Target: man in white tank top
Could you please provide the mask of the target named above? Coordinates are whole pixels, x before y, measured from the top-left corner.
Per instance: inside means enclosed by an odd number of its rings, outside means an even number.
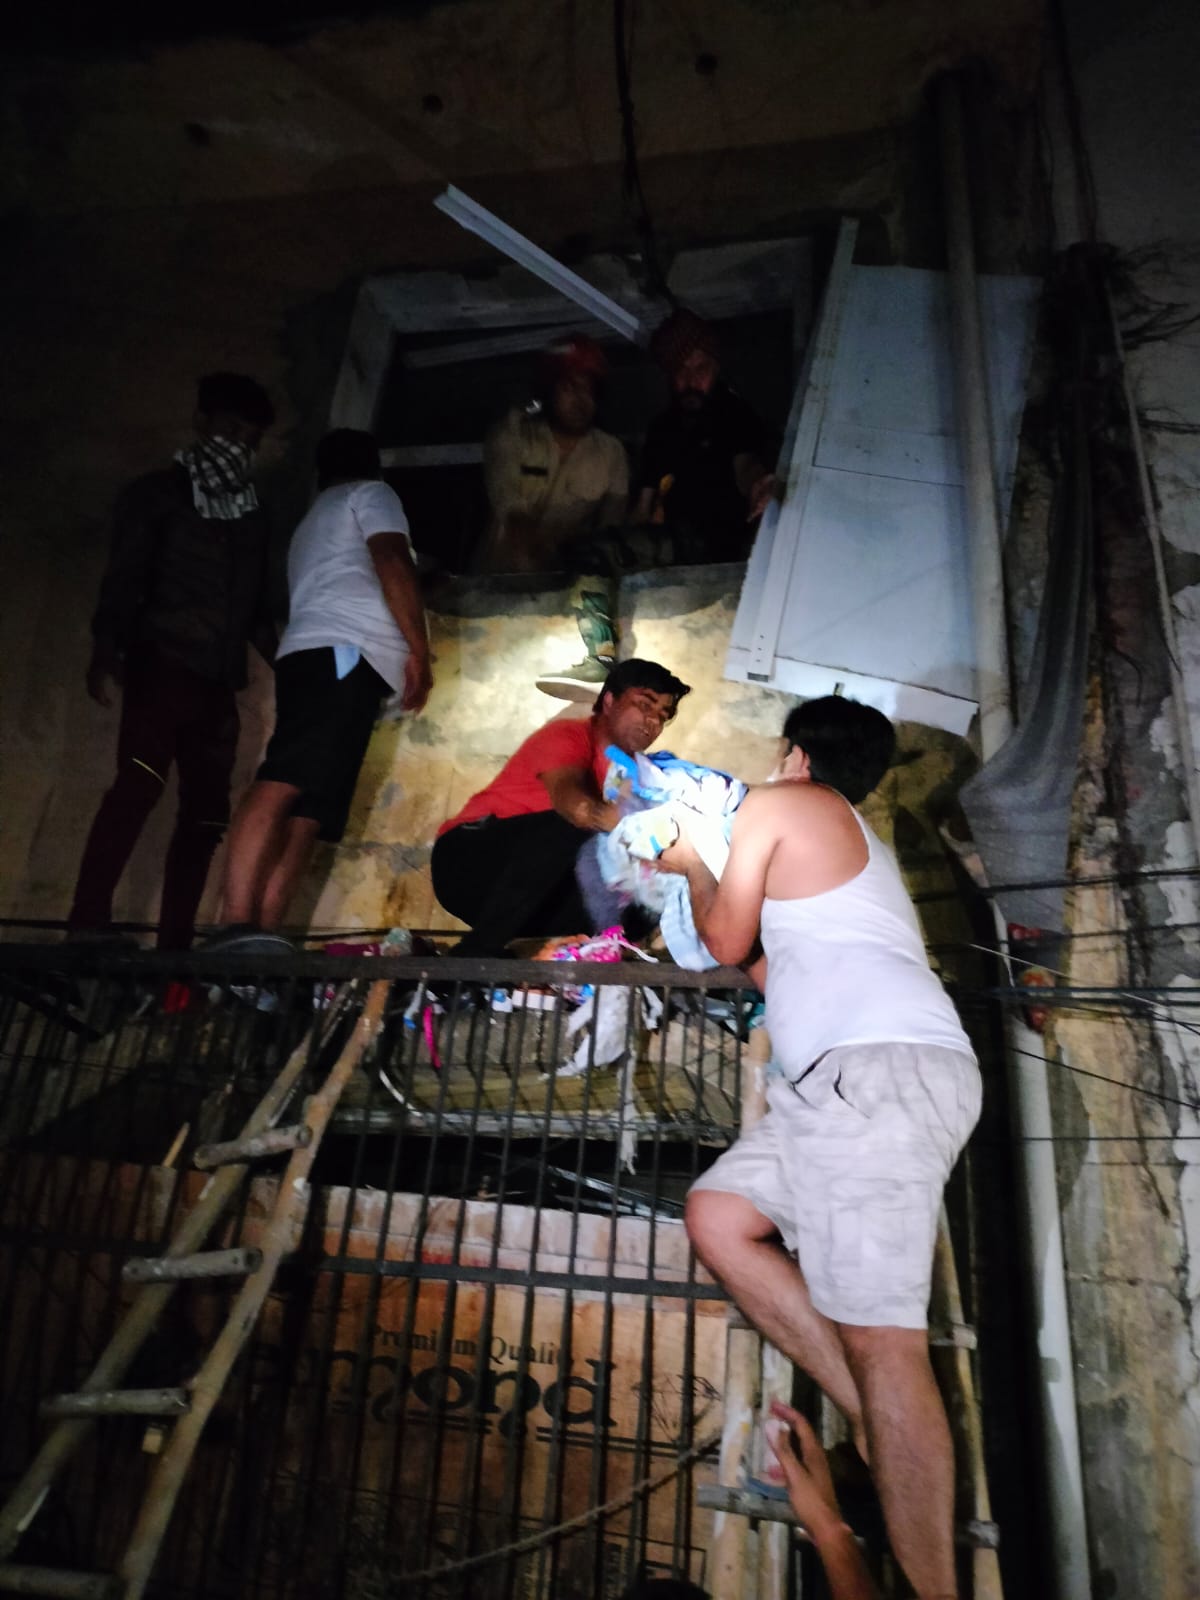
[[[719,961],[745,963],[760,938],[763,952],[748,969],[764,990],[773,1054],[785,1073],[768,1088],[769,1111],[692,1186],[686,1224],[697,1253],[763,1335],[807,1371],[844,1413],[876,1480],[893,1548],[920,1600],[953,1600],[957,1595],[953,1541],[954,1464],[950,1433],[929,1361],[926,1319],[938,1216],[945,1181],[980,1112],[980,1078],[971,1045],[925,956],[919,925],[894,859],[853,808],[880,782],[894,752],[894,730],[883,715],[851,700],[825,696],[794,709],[785,725],[786,752],[775,782],[751,790],[736,815],[727,867],[718,885],[687,840],[663,854],[662,867],[687,875],[697,930]]]

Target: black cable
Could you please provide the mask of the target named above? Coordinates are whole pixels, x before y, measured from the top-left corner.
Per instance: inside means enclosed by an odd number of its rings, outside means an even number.
[[[640,240],[648,277],[653,290],[673,306],[677,303],[669,287],[659,259],[655,232],[641,179],[637,150],[636,122],[631,88],[632,50],[627,25],[625,0],[614,0],[613,17],[615,70],[622,138],[622,187],[625,198],[632,208],[634,226]]]
[[[1128,1081],[1115,1079],[1069,1063],[1039,1055],[1034,1052],[1017,1048],[1010,1052],[1049,1067],[1061,1068],[1075,1075],[1087,1077],[1137,1094],[1165,1105],[1171,1105],[1194,1112],[1200,1112],[1200,1103],[1165,1094]]]
[[[1142,1022],[1172,1027],[1190,1034],[1200,1034],[1200,1026],[1174,1015],[1153,1011],[1138,1011],[1129,1006],[1124,1007],[1110,1004],[1088,1003],[1079,999],[1057,1003],[1059,1009],[1080,1012],[1095,1020],[1121,1020],[1127,1024]],[[1043,1006],[1042,996],[1052,995],[1052,990],[1035,987],[1012,990],[1006,1003],[1024,1008]],[[986,990],[956,991],[956,1007],[961,1011],[972,1005],[979,1009],[985,999],[991,997]],[[1153,1006],[1153,1002],[1142,1000],[1141,1005]],[[1055,1006],[1053,999],[1044,1002],[1048,1006]]]
[[[968,985],[949,983],[955,993],[978,998],[997,999],[1028,1004],[1033,997],[1051,1003],[1061,1003],[1124,998],[1135,1004],[1152,1005],[1156,1003],[1175,1004],[1192,1008],[1200,1006],[1200,987],[1140,986],[1125,984],[1101,985],[1068,985],[1026,986],[1018,984],[986,985]]]
[[[1094,171],[1084,131],[1082,106],[1071,60],[1069,32],[1061,0],[1052,0],[1049,8],[1051,29],[1055,41],[1057,65],[1061,80],[1064,103],[1079,190],[1079,194],[1089,245],[1096,246],[1099,239],[1099,216]]]
[[[971,1142],[993,1146],[1041,1143],[1063,1144],[1072,1143],[1092,1143],[1162,1141],[1175,1142],[1200,1142],[1200,1134],[1144,1133],[1116,1134],[1105,1135],[1085,1133],[1070,1135],[1013,1135],[1007,1138],[982,1138]]]
[[[1200,880],[1200,869],[1193,867],[1175,868],[1150,868],[1084,877],[1060,877],[975,887],[975,892],[983,899],[993,899],[1004,894],[1044,889],[1062,889],[1087,888],[1112,885],[1131,887],[1144,882],[1179,878]],[[962,899],[962,891],[959,887],[941,891],[929,891],[913,895],[914,903],[921,904],[937,901]]]
[[[1114,926],[1105,928],[1072,931],[1045,930],[1028,939],[1015,939],[1011,942],[1021,948],[1036,948],[1042,945],[1062,945],[1097,939],[1126,939],[1135,936],[1140,940],[1156,934],[1167,935],[1194,931],[1200,928],[1199,921]],[[950,951],[976,951],[998,957],[1001,953],[996,947],[983,945],[967,939],[926,943],[927,952],[938,954]],[[1043,966],[1042,962],[1031,960],[1023,963],[1032,967]],[[1016,959],[1010,953],[1009,959]]]

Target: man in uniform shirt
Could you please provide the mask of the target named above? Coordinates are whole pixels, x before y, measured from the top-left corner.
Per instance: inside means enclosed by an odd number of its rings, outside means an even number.
[[[636,501],[627,524],[577,542],[573,569],[581,574],[572,594],[572,604],[585,645],[584,660],[564,670],[543,673],[536,682],[545,693],[568,699],[588,698],[603,680],[615,656],[617,636],[615,617],[619,581],[623,573],[670,565],[743,560],[749,551],[752,523],[760,516],[776,486],[766,464],[778,451],[770,430],[720,377],[719,351],[714,329],[695,314],[681,308],[666,319],[651,338],[650,352],[669,377],[672,403],[651,425],[645,443]]]
[[[489,432],[484,448],[484,479],[492,514],[482,562],[486,570],[510,573],[564,570],[572,566],[572,548],[578,540],[624,520],[629,494],[628,464],[624,447],[615,437],[594,426],[599,390],[608,369],[604,353],[592,339],[577,335],[554,343],[541,353],[537,409],[515,408]]]

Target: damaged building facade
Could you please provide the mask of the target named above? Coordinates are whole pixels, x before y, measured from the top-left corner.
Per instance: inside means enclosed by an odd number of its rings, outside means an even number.
[[[1186,1597],[1200,1590],[1200,1089],[1195,1038],[1200,707],[1198,256],[1193,200],[1200,164],[1192,83],[1200,26],[1185,5],[821,3],[616,7],[625,19],[640,192],[632,189],[613,61],[613,8],[461,1],[340,21],[180,25],[181,37],[27,38],[5,67],[6,347],[0,910],[10,942],[57,940],[94,803],[111,777],[115,720],[82,691],[114,493],[185,442],[196,375],[222,367],[257,374],[281,411],[260,459],[280,557],[309,496],[313,445],[331,422],[376,427],[423,559],[436,679],[426,712],[375,730],[344,843],[319,855],[302,891],[297,924],[343,938],[396,926],[452,935],[428,875],[434,833],[553,709],[533,681],[576,644],[565,583],[471,574],[480,427],[536,350],[538,330],[579,321],[577,309],[433,206],[450,183],[618,301],[653,302],[653,268],[728,330],[734,376],[782,428],[817,328],[843,217],[856,221],[855,266],[945,271],[945,195],[936,83],[949,72],[961,87],[977,265],[983,274],[1038,283],[1003,549],[1013,718],[1024,743],[1002,803],[1010,814],[1058,778],[1069,825],[1057,871],[1024,867],[1020,827],[1002,867],[973,853],[958,796],[980,765],[979,735],[900,712],[900,758],[865,811],[899,856],[943,971],[996,1055],[996,1106],[980,1130],[979,1177],[1011,1191],[995,1215],[975,1198],[967,1278],[1007,1592]],[[656,1469],[655,1443],[636,1444],[606,1478],[573,1434],[602,1424],[627,1440],[683,1439],[682,1400],[668,1382],[636,1398],[613,1351],[630,1348],[692,1384],[689,1449],[705,1443],[727,1375],[723,1304],[652,1215],[591,1216],[566,1239],[547,1178],[492,1239],[486,1188],[445,1191],[428,1213],[366,1145],[326,1178],[324,1261],[377,1255],[393,1265],[364,1312],[351,1272],[320,1277],[308,1313],[325,1331],[290,1377],[297,1394],[333,1394],[324,1440],[333,1485],[401,1483],[386,1455],[395,1408],[490,1415],[487,1450],[448,1430],[434,1474],[525,1475],[523,1494],[476,1533],[484,1544],[578,1514]],[[798,690],[727,671],[745,568],[733,564],[632,575],[621,586],[622,649],[666,663],[692,685],[668,743],[754,781],[771,770],[781,720]],[[5,1214],[5,1240],[124,1194],[131,1237],[152,1239],[183,1193],[143,1129],[109,1188],[61,1190],[41,1168],[24,1215]],[[713,1526],[651,1501],[621,1535],[713,1587]],[[153,925],[174,802],[169,792],[138,847],[116,906],[123,923]],[[522,1568],[516,1593],[618,1593],[631,1568],[590,1551],[584,1566]],[[300,1474],[257,1546],[256,1592],[282,1593],[289,1531],[317,1512]],[[29,1250],[7,1281],[26,1297],[5,1349],[22,1383],[54,1296],[31,1287]],[[271,724],[271,673],[259,663],[244,694],[236,785],[250,780]],[[464,1256],[494,1276],[417,1308],[410,1263]],[[607,1300],[529,1310],[516,1282],[608,1277]],[[635,432],[657,377],[632,345],[613,365]],[[529,339],[489,365],[431,358],[438,345],[508,333]],[[254,1354],[262,1375],[285,1363],[287,1299],[271,1300]],[[971,966],[997,903],[1013,938],[1014,968]],[[274,1465],[242,1438],[223,1495],[249,1496]],[[627,1084],[617,1100],[557,1107],[564,1119],[656,1114]],[[650,1256],[663,1307],[651,1315],[618,1266]],[[345,1592],[388,1593],[364,1535]],[[1077,710],[1053,720],[1073,638]],[[1057,925],[1003,886],[1059,896]],[[254,1189],[245,1238],[255,1245],[270,1196]],[[15,1099],[25,1064],[5,993]],[[659,1090],[674,1080],[679,1022],[659,1061]],[[718,1135],[734,1115],[720,1047]],[[1043,1122],[1033,1123],[1020,1074],[1041,1082]],[[98,1279],[80,1301],[101,1321],[111,1310]],[[432,1514],[425,1552],[452,1548]],[[3,1113],[12,1162],[26,1132]],[[417,1101],[402,1071],[385,1093]],[[217,870],[203,911],[217,914]]]

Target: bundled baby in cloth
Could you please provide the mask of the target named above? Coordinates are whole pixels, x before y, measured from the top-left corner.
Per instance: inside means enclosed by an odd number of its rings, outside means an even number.
[[[703,971],[718,965],[699,937],[694,924],[686,878],[657,872],[651,863],[685,831],[711,872],[719,879],[727,861],[733,816],[748,790],[744,783],[720,771],[682,760],[669,753],[629,755],[610,745],[605,753],[609,761],[604,798],[617,803],[623,817],[612,833],[595,835],[580,851],[576,866],[577,881],[595,927],[618,922],[621,912],[634,902],[658,916],[669,952],[677,966]]]

